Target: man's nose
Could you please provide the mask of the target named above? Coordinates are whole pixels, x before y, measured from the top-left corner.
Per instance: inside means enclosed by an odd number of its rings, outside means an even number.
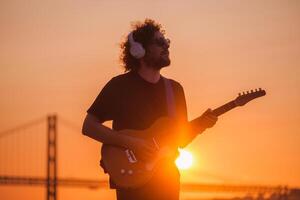
[[[169,39],[165,39],[165,45],[164,43],[165,48],[169,48],[170,46],[170,40]]]
[[[170,44],[166,41],[163,46],[166,50],[167,49],[170,47]]]
[[[169,43],[165,43],[165,47],[167,50],[170,46],[170,44]]]

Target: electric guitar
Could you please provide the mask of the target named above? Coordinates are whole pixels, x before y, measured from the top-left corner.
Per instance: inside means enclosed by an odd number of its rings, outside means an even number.
[[[125,134],[129,136],[145,139],[153,142],[157,148],[157,152],[151,160],[144,161],[139,159],[132,150],[123,148],[118,146],[108,145],[106,144],[102,146],[101,154],[103,163],[107,172],[112,180],[118,187],[127,188],[136,188],[142,186],[150,180],[156,170],[160,167],[164,160],[171,159],[175,160],[177,155],[178,141],[180,141],[180,136],[184,136],[184,132],[186,131],[185,127],[193,127],[193,130],[197,130],[199,121],[201,121],[201,116],[183,125],[177,124],[170,118],[164,117],[159,119],[149,128],[145,130],[122,130],[118,132],[121,134]],[[217,108],[212,111],[214,115],[219,116],[238,106],[242,106],[256,98],[264,96],[266,92],[260,88],[253,91],[253,90],[241,93],[240,92],[237,98]]]

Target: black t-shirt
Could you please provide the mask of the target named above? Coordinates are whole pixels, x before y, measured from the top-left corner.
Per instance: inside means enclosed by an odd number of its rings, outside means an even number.
[[[130,129],[141,130],[149,128],[158,118],[168,116],[168,110],[166,96],[166,92],[163,78],[161,77],[157,83],[151,83],[143,79],[137,72],[132,71],[127,73],[119,75],[111,79],[104,87],[93,103],[86,112],[98,118],[102,122],[113,120],[112,128],[115,130]],[[171,83],[174,95],[176,115],[177,119],[187,121],[187,113],[186,104],[183,87],[176,81],[169,79]]]

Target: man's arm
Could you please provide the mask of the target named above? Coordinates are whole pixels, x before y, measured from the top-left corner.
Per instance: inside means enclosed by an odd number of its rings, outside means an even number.
[[[178,88],[176,98],[178,101],[178,108],[177,106],[179,117],[179,126],[180,128],[178,141],[178,145],[181,149],[185,147],[194,140],[196,136],[204,132],[207,128],[211,128],[215,124],[218,119],[214,114],[213,114],[211,109],[206,110],[201,116],[191,121],[188,121],[187,110],[187,106],[183,87],[179,84],[178,83]]]
[[[93,139],[102,143],[107,144],[118,146],[131,149],[132,150],[138,154],[143,158],[147,158],[151,156],[155,150],[154,145],[145,140],[133,137],[123,134],[118,133],[118,131],[113,130],[105,126],[94,116],[90,114],[87,114],[85,119],[83,123],[82,131],[83,135],[87,136]]]
[[[186,146],[195,139],[196,136],[204,132],[205,130],[214,126],[218,119],[218,117],[214,115],[211,109],[207,109],[200,117],[196,118],[193,120],[188,122],[188,121],[182,124],[186,124],[186,126],[182,126],[182,132],[180,140],[180,147],[183,148]]]
[[[103,125],[97,118],[90,114],[87,114],[83,123],[82,130],[83,135],[87,136],[98,141],[102,143],[114,145],[118,146],[127,147],[125,144],[126,144],[126,138],[122,135],[118,134],[117,131],[115,131]]]

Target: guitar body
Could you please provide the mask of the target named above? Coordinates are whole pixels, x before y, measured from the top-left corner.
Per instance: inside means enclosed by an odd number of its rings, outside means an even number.
[[[145,168],[144,163],[138,161],[136,162],[130,162],[127,156],[126,149],[117,147],[110,145],[103,145],[102,150],[102,159],[105,167],[110,177],[113,181],[118,187],[127,188],[134,188],[144,184],[148,182],[152,176],[151,171],[143,170]]]
[[[171,142],[177,137],[171,138],[172,134],[168,134],[172,128],[173,121],[169,118],[165,117],[157,120],[149,129],[140,131],[138,130],[125,130],[119,131],[120,134],[124,134],[133,137],[145,139],[155,143],[157,146],[157,152],[152,159],[146,161],[140,160],[136,156],[132,150],[112,145],[103,145],[101,153],[103,163],[107,172],[110,176],[113,181],[118,187],[127,188],[136,188],[143,185],[149,181],[155,172],[162,164],[165,160],[171,159],[175,161],[177,154],[177,146]]]

